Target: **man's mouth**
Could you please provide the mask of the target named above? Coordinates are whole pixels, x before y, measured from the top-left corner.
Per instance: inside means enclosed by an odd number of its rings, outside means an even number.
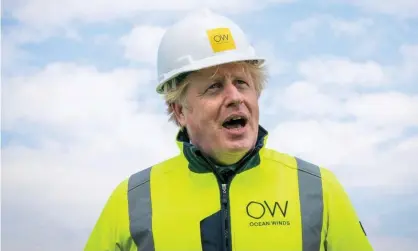
[[[232,116],[228,118],[227,118],[223,124],[221,125],[225,128],[230,129],[240,128],[245,127],[245,126],[247,123],[247,118],[243,116]]]

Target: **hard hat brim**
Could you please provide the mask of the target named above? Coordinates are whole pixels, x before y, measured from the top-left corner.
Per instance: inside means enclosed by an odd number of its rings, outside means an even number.
[[[248,53],[243,53],[245,54],[234,52],[228,52],[223,54],[210,57],[195,61],[183,67],[169,72],[160,76],[160,80],[156,89],[157,93],[161,94],[165,93],[164,87],[166,83],[184,73],[201,70],[207,68],[224,64],[243,61],[257,61],[259,65],[265,63],[265,58],[261,57],[253,56],[249,56]]]

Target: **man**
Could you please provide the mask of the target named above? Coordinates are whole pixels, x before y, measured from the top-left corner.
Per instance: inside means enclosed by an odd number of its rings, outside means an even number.
[[[158,73],[159,81],[157,92],[164,95],[170,117],[180,128],[176,139],[180,150],[179,155],[138,172],[117,186],[107,202],[85,247],[89,251],[114,250],[179,251],[188,250],[219,251],[275,250],[290,251],[368,251],[372,248],[346,193],[333,174],[328,170],[294,157],[266,148],[267,132],[259,123],[259,112],[258,101],[266,79],[266,72],[263,65],[264,59],[258,57],[241,29],[227,18],[205,10],[183,18],[167,31],[161,41],[158,53]]]

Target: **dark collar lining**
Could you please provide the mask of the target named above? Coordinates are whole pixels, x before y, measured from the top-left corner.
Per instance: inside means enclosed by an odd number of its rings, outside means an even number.
[[[186,158],[189,162],[189,167],[191,171],[199,173],[204,173],[216,171],[217,167],[214,163],[209,160],[197,147],[190,143],[190,139],[186,129],[181,129],[176,138],[177,141],[183,145],[183,153]],[[258,165],[260,161],[259,154],[259,150],[264,147],[264,142],[265,138],[268,134],[267,130],[260,126],[259,127],[257,141],[255,148],[248,152],[238,163],[231,166],[223,166],[219,169],[229,170],[237,168],[239,172],[249,169]]]

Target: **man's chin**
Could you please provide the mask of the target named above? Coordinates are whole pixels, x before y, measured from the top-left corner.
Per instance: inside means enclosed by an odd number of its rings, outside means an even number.
[[[233,147],[234,148],[229,147],[229,148],[224,149],[216,154],[216,158],[217,162],[223,165],[230,165],[236,163],[245,156],[245,155],[248,151],[248,149],[247,148],[243,148]]]
[[[225,152],[232,154],[236,154],[245,153],[249,151],[253,146],[250,141],[249,139],[243,139],[239,140],[226,140],[223,145],[225,146],[223,148]]]

